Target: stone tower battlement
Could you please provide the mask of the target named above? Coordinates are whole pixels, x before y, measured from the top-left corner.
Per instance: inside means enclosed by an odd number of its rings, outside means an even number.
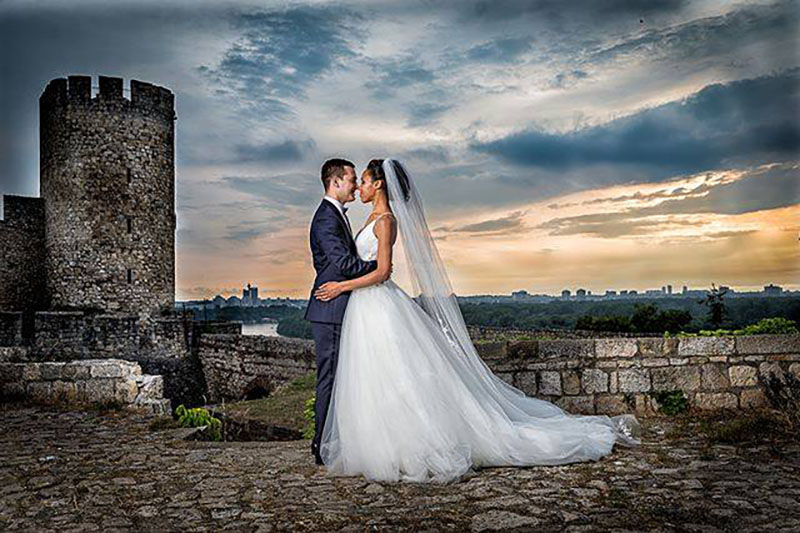
[[[160,308],[174,305],[175,266],[175,126],[174,95],[168,89],[136,80],[130,82],[130,99],[124,98],[122,78],[99,76],[99,93],[92,98],[91,76],[69,76],[51,80],[40,97],[40,191],[44,201],[45,275],[48,297],[52,307],[98,307],[109,311],[139,314],[141,318],[157,314]]]

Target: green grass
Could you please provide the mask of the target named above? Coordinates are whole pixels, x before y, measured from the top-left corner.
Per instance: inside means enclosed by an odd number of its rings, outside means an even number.
[[[256,419],[269,424],[302,432],[306,429],[307,421],[304,417],[305,402],[315,394],[316,375],[314,371],[309,373],[278,388],[267,398],[229,403],[218,405],[217,409],[233,417],[240,418]]]

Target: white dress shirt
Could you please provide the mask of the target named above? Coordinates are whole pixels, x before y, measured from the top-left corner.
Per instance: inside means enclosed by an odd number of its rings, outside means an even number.
[[[335,206],[345,220],[352,239],[352,229],[350,225],[349,220],[345,214],[343,210],[343,205],[336,199],[330,196],[326,195],[322,199],[327,200]]]

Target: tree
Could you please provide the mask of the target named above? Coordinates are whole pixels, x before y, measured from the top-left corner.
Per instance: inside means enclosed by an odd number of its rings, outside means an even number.
[[[707,292],[706,297],[698,302],[705,305],[709,308],[709,313],[708,320],[714,329],[718,329],[728,315],[728,312],[723,299],[724,295],[728,292],[728,289],[718,289],[712,282],[712,288]]]

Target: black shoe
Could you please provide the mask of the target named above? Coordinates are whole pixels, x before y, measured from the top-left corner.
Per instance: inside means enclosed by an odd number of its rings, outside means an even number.
[[[315,456],[315,461],[316,465],[324,465],[324,463],[320,455],[318,454],[314,454]]]

